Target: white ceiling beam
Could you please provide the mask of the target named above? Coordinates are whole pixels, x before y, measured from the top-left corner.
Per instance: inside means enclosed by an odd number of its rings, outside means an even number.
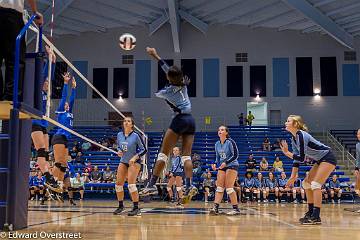
[[[207,32],[208,28],[208,24],[199,19],[200,18],[195,17],[192,15],[183,10],[179,9],[179,14],[181,17],[182,18],[188,22],[203,33],[205,34]]]
[[[173,40],[174,50],[176,53],[180,53],[180,20],[178,10],[178,4],[177,0],[167,0],[168,4],[169,14],[169,21],[171,25],[171,29]]]
[[[348,48],[353,49],[354,47],[354,41],[353,37],[338,25],[334,21],[314,7],[308,2],[305,0],[283,0],[284,2],[298,10],[310,19],[319,26],[337,41]],[[360,3],[359,4],[360,7]]]
[[[151,23],[149,25],[149,33],[150,37],[152,35],[160,28],[166,23],[169,21],[169,15],[167,14],[166,14],[162,15],[162,16]]]

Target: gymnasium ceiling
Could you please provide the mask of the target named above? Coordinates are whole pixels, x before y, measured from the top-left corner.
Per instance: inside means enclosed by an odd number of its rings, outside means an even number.
[[[305,34],[313,33],[326,34],[348,48],[354,48],[354,38],[360,36],[360,0],[55,0],[54,17],[55,15],[54,30],[55,37],[68,34],[78,35],[84,32],[105,32],[110,28],[142,26],[148,29],[150,35],[155,34],[157,30],[165,24],[171,24],[171,33],[175,52],[180,52],[179,36],[180,32],[180,21],[186,21],[204,34],[211,25],[220,25],[224,26],[232,24],[242,25],[253,29],[262,27],[276,29],[280,31],[295,30]],[[52,0],[37,0],[39,10],[43,13],[45,20],[45,34],[49,29],[52,10]]]

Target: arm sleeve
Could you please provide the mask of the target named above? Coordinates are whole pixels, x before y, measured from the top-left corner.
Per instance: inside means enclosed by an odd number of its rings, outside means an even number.
[[[238,149],[236,143],[231,139],[229,139],[230,143],[230,145],[229,143],[231,155],[225,162],[227,164],[228,164],[237,159],[238,157]]]
[[[137,133],[137,153],[139,156],[140,157],[141,157],[146,154],[147,150],[143,140]]]
[[[168,65],[162,58],[160,61],[159,59],[159,63],[161,67],[166,74],[168,73],[170,67]]]
[[[166,99],[168,98],[166,97],[170,94],[171,94],[172,89],[171,86],[165,86],[164,88],[155,93],[155,96],[159,98]]]
[[[65,111],[65,106],[67,95],[68,88],[68,84],[66,84],[64,83],[62,91],[62,95],[58,108],[56,112],[61,112]]]

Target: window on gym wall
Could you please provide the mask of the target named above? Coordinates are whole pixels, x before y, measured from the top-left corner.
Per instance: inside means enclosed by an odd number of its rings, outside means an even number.
[[[227,66],[227,97],[243,97],[243,66]]]
[[[165,72],[164,72],[159,63],[158,64],[158,90],[162,89],[167,83],[168,85],[168,80],[167,80]],[[171,59],[165,59],[167,60],[163,60],[170,66],[172,66],[174,63],[175,62]]]
[[[123,98],[128,98],[129,92],[129,68],[114,68],[113,71],[113,98],[119,98],[121,94],[122,99]]]
[[[258,95],[261,97],[266,97],[266,66],[264,65],[259,65],[255,66],[250,66],[250,95],[251,97],[255,97]]]
[[[296,60],[296,69],[297,89],[297,96],[313,96],[313,75],[312,62],[312,58],[310,57],[297,57]]]
[[[321,95],[324,96],[337,96],[338,89],[337,84],[337,68],[336,57],[321,57],[320,60],[320,65],[321,85]]]
[[[101,94],[103,94],[107,99],[108,95],[108,68],[94,68],[93,71],[93,84],[95,88],[99,90]],[[92,96],[94,98],[100,98],[100,97],[94,90]]]
[[[188,87],[188,93],[189,97],[196,97],[196,59],[182,59],[181,62],[181,66],[183,73],[189,77],[191,81]]]
[[[54,75],[54,79],[52,79],[52,87],[51,89],[52,93],[51,98],[54,99],[59,99],[61,98],[62,90],[64,83],[63,74],[67,72],[68,70],[68,66],[65,62],[58,61],[56,64]]]

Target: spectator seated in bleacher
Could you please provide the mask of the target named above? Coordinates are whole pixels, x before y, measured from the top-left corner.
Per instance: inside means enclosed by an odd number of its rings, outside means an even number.
[[[208,198],[214,193],[215,187],[215,183],[213,179],[210,177],[212,176],[210,171],[209,171],[205,173],[206,175],[204,179],[202,184],[203,186],[205,199],[205,203],[208,203]]]
[[[297,199],[297,195],[300,194],[301,198],[300,204],[301,203],[305,203],[305,191],[302,187],[302,183],[301,178],[300,180],[299,178],[295,180],[294,185],[292,188],[293,198],[293,200],[294,204],[298,203]]]
[[[246,202],[250,200],[252,201],[253,199],[252,192],[253,194],[253,189],[255,185],[255,180],[254,180],[252,171],[246,172],[244,181],[242,184],[242,194],[243,194],[242,198],[243,202]]]
[[[196,177],[200,177],[202,173],[202,168],[201,163],[202,162],[198,161],[194,163],[193,164],[193,176]]]
[[[336,193],[337,195],[337,201],[340,205],[341,200],[342,190],[340,185],[340,181],[338,179],[337,175],[334,174],[329,182],[329,187],[328,191],[330,195],[331,202],[334,204],[335,202],[334,197]]]
[[[254,154],[250,154],[248,158],[245,163],[246,167],[246,170],[247,172],[252,171],[250,172],[256,171],[256,166],[257,164],[255,159],[253,155]]]
[[[280,144],[280,139],[278,139],[280,138],[276,139],[276,141],[272,144],[271,149],[273,151],[281,151]]]
[[[279,156],[276,156],[275,160],[273,164],[273,167],[275,172],[280,172],[280,173],[284,171],[283,164],[284,163],[280,160]]]
[[[262,202],[261,201],[261,192],[265,200],[264,196],[266,196],[266,187],[264,179],[262,173],[258,172],[260,173],[257,173],[257,176],[254,181],[255,181],[254,188],[253,187],[253,192],[256,198],[258,203]]]
[[[203,179],[207,178],[208,173],[212,174],[211,173],[210,168],[207,168],[205,172],[202,173],[201,178]]]
[[[111,166],[107,166],[105,170],[102,175],[103,182],[106,183],[113,183],[114,181],[114,174],[110,167]]]
[[[282,195],[285,194],[287,195],[287,202],[290,202],[290,198],[292,190],[291,189],[291,188],[286,186],[288,180],[285,172],[281,172],[280,178],[278,179],[279,189],[279,202],[281,202]]]
[[[79,165],[83,165],[84,163],[82,159],[82,152],[75,146],[74,145],[72,149],[69,153],[71,157],[72,161]]]
[[[269,166],[268,162],[265,157],[263,157],[260,163],[260,167],[259,170],[262,171],[267,171],[269,170]]]
[[[38,171],[36,176],[30,177],[29,185],[30,189],[30,200],[34,200],[37,194],[39,194],[39,200],[42,201],[43,201],[44,197],[45,185],[45,177],[43,177],[41,171]]]
[[[324,183],[326,184],[323,184],[321,189],[323,200],[325,203],[328,203],[328,185],[329,187],[328,183]]]
[[[91,143],[89,142],[84,142],[81,146],[82,151],[85,152],[85,151],[89,151],[89,150],[91,147]]]
[[[198,153],[194,152],[193,153],[191,159],[194,165],[194,163],[197,164],[195,163],[200,163],[201,161],[201,157]]]
[[[93,170],[90,174],[90,182],[93,183],[101,183],[102,179],[102,175],[100,171],[98,170],[98,166],[94,166],[94,168]]]
[[[273,172],[269,172],[268,179],[266,179],[266,189],[265,187],[266,195],[264,197],[264,203],[265,201],[265,200],[269,200],[269,197],[270,193],[274,193],[275,194],[275,198],[277,201],[279,194],[278,182],[277,179],[275,177]]]
[[[70,186],[68,189],[69,199],[71,204],[74,205],[75,205],[74,201],[73,200],[73,193],[75,192],[79,192],[80,194],[80,200],[83,200],[84,196],[84,178],[79,175],[81,174],[77,173],[76,172],[75,177],[70,178]]]
[[[90,174],[91,173],[93,169],[92,170],[92,165],[90,161],[86,162],[86,167],[85,165],[84,171],[85,173],[85,169],[89,170],[87,172]]]
[[[271,151],[271,146],[269,138],[266,137],[264,140],[263,144],[262,142],[262,147],[263,151]]]
[[[89,183],[90,181],[90,176],[89,169],[87,168],[85,168],[83,173],[81,174],[84,179],[85,184],[86,183]]]
[[[104,139],[101,143],[101,145],[105,147],[109,147],[110,144],[109,143],[107,139]],[[103,148],[100,148],[100,151],[107,151]]]

